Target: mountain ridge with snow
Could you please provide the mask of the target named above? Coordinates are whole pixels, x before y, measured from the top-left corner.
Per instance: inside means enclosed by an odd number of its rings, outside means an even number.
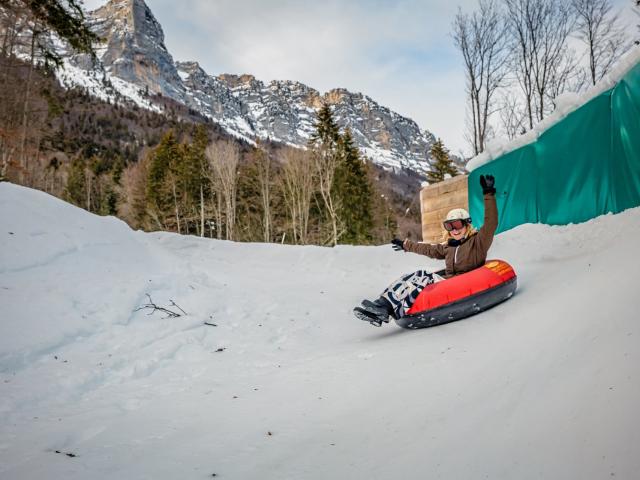
[[[431,169],[430,148],[436,138],[432,133],[419,127],[415,122],[392,111],[365,95],[337,88],[323,94],[297,81],[272,81],[266,84],[251,75],[207,74],[196,61],[175,61],[165,45],[163,29],[144,0],[112,0],[87,15],[87,21],[93,31],[106,41],[97,47],[98,65],[92,65],[86,55],[64,54],[65,66],[58,75],[66,87],[81,86],[97,97],[113,99],[118,93],[145,108],[159,109],[152,95],[159,94],[185,105],[222,126],[228,132],[245,140],[267,139],[304,148],[313,131],[316,112],[324,101],[333,107],[339,127],[350,128],[356,145],[373,161],[388,169],[407,169],[423,174]]]

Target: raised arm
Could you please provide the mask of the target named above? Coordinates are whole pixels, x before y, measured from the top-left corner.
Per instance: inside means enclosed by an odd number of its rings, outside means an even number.
[[[498,216],[494,185],[495,179],[491,174],[486,176],[481,175],[480,182],[483,189],[484,199],[484,221],[483,225],[478,232],[478,240],[481,242],[484,249],[488,250],[492,242],[498,223]]]

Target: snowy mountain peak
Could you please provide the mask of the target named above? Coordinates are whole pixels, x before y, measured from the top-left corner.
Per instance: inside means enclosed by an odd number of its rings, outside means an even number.
[[[149,90],[153,93],[158,93],[180,101],[184,100],[183,89],[172,58],[164,44],[164,34],[161,26],[143,0],[111,0],[107,4],[88,14],[89,22],[92,28],[105,42],[99,54],[103,67],[111,75]]]
[[[435,137],[430,133],[421,130],[415,122],[394,112],[361,93],[353,93],[344,88],[333,89],[324,94],[298,81],[286,80],[274,80],[266,83],[249,74],[232,74],[210,75],[195,61],[175,62],[165,45],[162,27],[143,0],[113,0],[87,15],[90,26],[104,42],[97,46],[99,65],[91,65],[85,56],[68,56],[67,70],[59,75],[65,85],[80,85],[99,97],[106,98],[114,94],[101,91],[101,80],[108,79],[119,94],[131,99],[144,108],[161,109],[147,93],[163,95],[183,104],[218,123],[230,133],[250,141],[265,138],[296,146],[305,146],[313,131],[317,110],[325,103],[331,105],[336,115],[336,121],[341,128],[349,127],[360,150],[375,162],[389,168],[403,168],[423,173],[430,169],[428,151]]]
[[[263,83],[257,80],[254,75],[248,74],[243,74],[239,75],[233,74],[220,74],[217,78],[224,83],[230,88],[236,88],[240,86],[253,86]]]
[[[340,103],[345,97],[349,97],[358,94],[353,94],[344,88],[336,88],[326,92],[325,96],[328,102],[334,104]]]
[[[120,39],[124,37],[138,47],[143,48],[153,45],[167,51],[164,41],[164,33],[161,26],[146,3],[142,0],[112,0],[104,5],[88,14],[95,28],[104,25],[108,28],[102,28],[106,40]]]
[[[197,61],[176,61],[175,64],[178,74],[184,83],[186,81],[191,77],[198,78],[202,80],[209,76],[202,68]]]
[[[178,71],[184,72],[190,75],[197,72],[204,72],[200,65],[197,61],[176,61],[175,64]]]

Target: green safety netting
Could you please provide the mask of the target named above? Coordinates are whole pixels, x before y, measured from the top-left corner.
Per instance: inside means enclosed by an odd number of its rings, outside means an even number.
[[[505,154],[473,170],[468,177],[470,213],[476,224],[481,223],[484,209],[479,179],[480,174],[493,174],[496,178],[499,218],[498,233],[525,223],[539,223],[558,225],[582,222],[608,212],[618,213],[628,208],[640,206],[640,64],[636,64],[610,89],[593,98],[542,133],[536,141]]]

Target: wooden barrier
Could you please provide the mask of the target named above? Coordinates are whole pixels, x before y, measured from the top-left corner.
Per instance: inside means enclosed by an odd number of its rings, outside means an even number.
[[[443,233],[442,222],[450,210],[454,208],[463,208],[468,210],[468,200],[467,179],[467,175],[459,175],[437,183],[423,187],[420,193],[422,224],[422,234],[424,242],[433,243],[437,243],[441,242]]]

